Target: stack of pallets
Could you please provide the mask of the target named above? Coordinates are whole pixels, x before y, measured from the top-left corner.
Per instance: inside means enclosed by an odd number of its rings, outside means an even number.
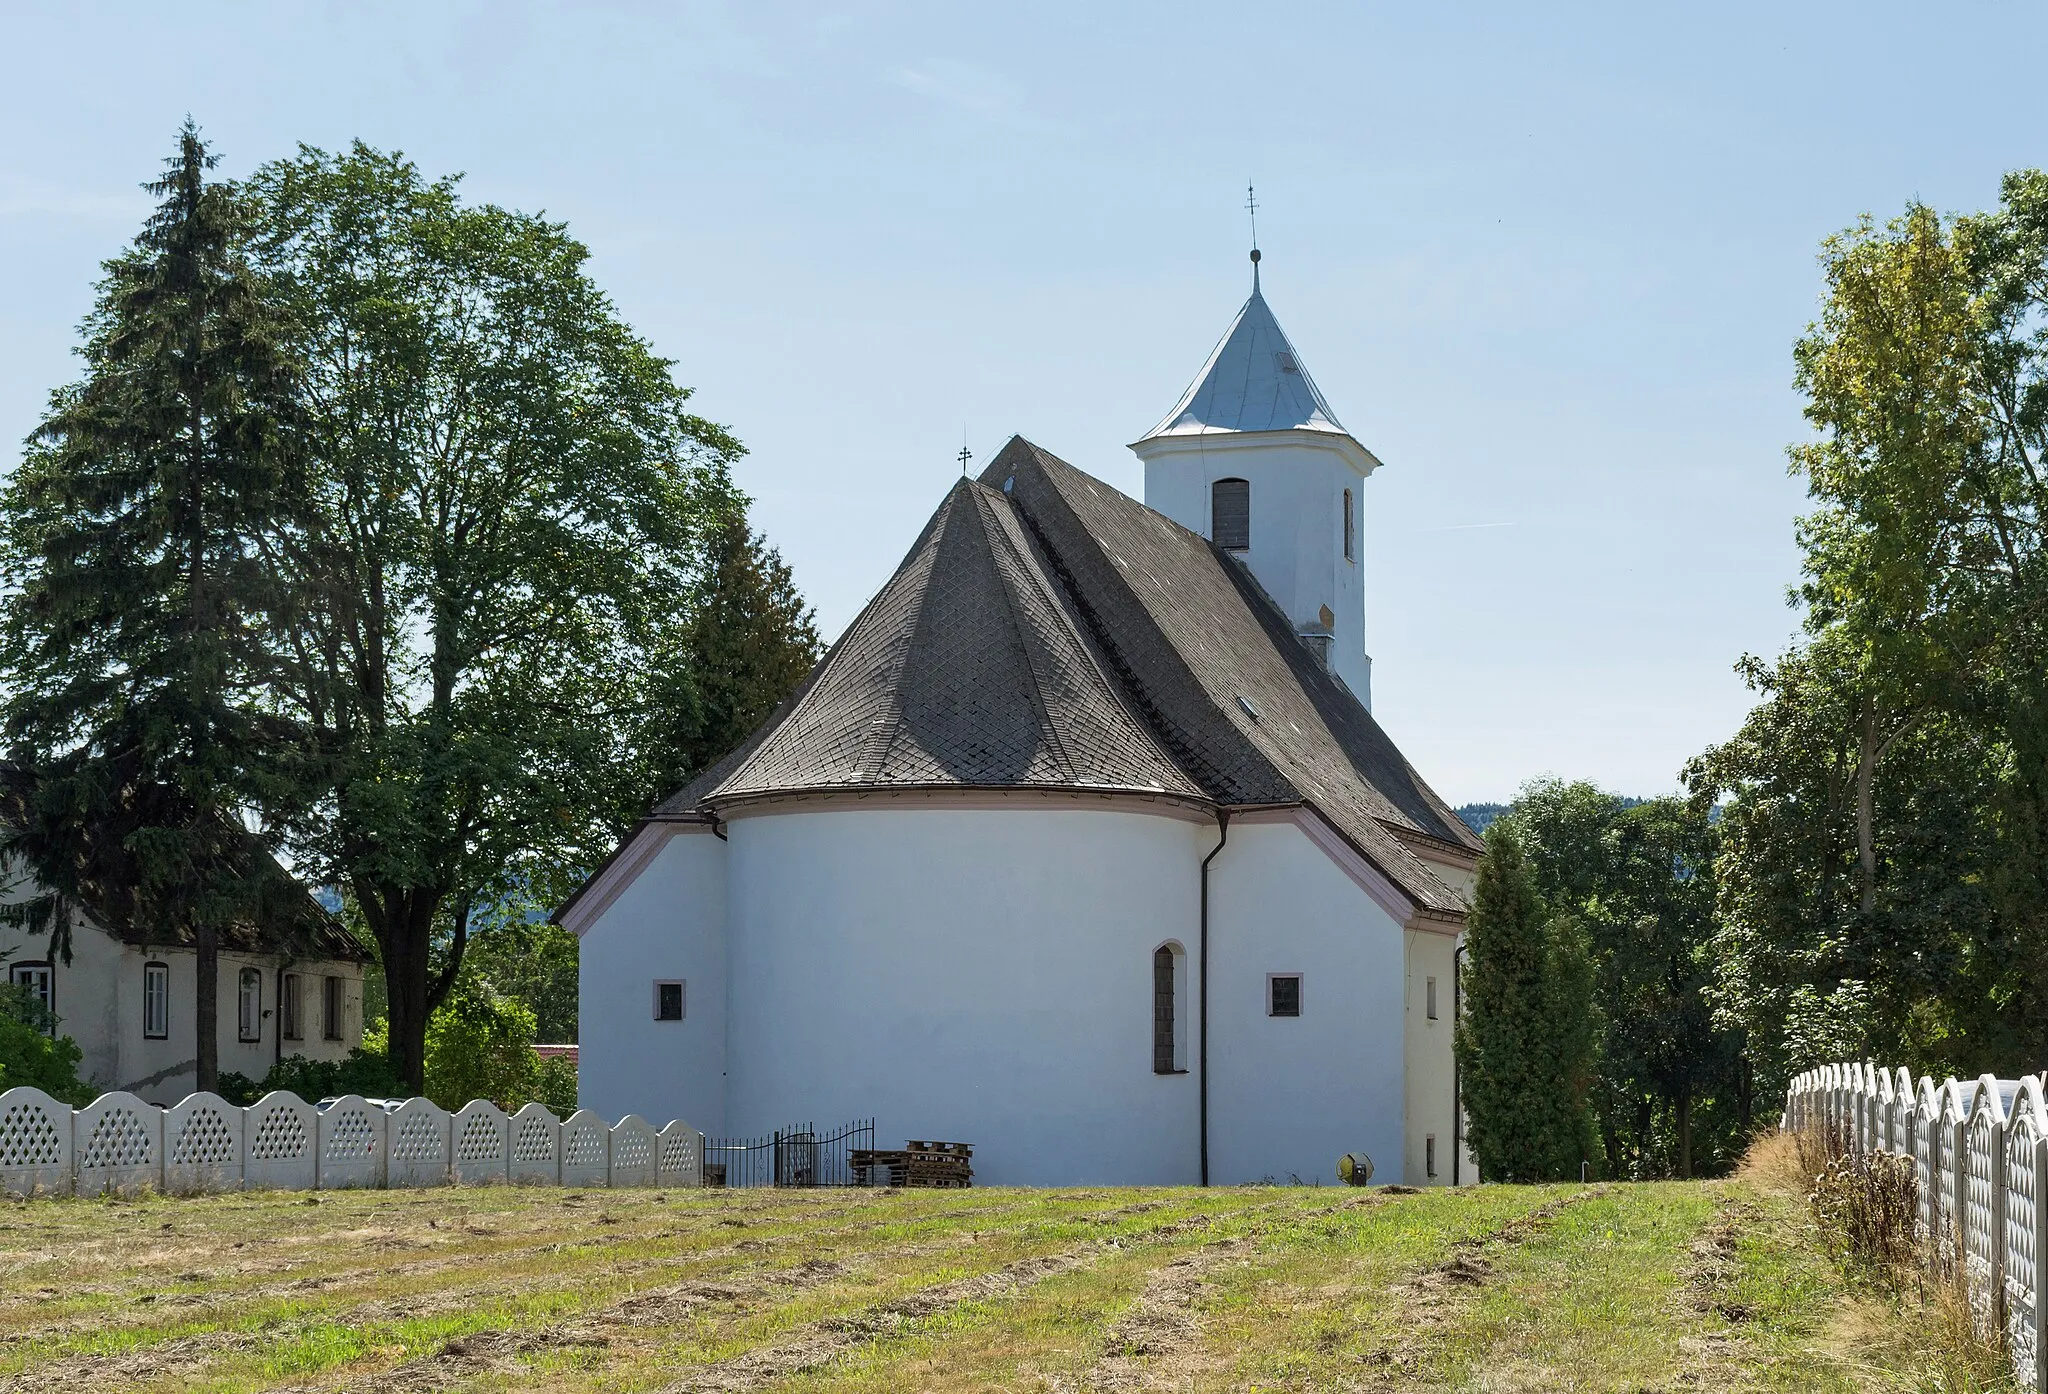
[[[971,1144],[910,1140],[901,1150],[855,1149],[850,1152],[850,1165],[859,1184],[901,1187],[962,1188],[971,1186],[972,1170],[971,1166],[972,1148]]]

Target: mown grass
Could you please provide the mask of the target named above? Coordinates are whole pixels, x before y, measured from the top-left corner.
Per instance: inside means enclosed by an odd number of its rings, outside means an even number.
[[[0,1391],[502,1390],[1316,1390],[1365,1389],[1578,1390],[1931,1388],[1909,1342],[1873,1343],[1854,1334],[1887,1317],[1819,1255],[1797,1198],[1780,1186],[1743,1181],[1415,1192],[1313,1188],[916,1192],[584,1192],[500,1189],[27,1202],[0,1207]]]

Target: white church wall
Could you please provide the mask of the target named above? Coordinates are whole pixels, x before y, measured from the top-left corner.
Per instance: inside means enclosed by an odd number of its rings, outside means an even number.
[[[646,830],[668,839],[641,872],[581,934],[579,1103],[614,1119],[630,1112],[665,1119],[685,1116],[717,1135],[725,1129],[727,844],[708,829],[674,825]],[[684,983],[684,1017],[673,1021],[655,1020],[655,985],[659,980]]]
[[[1145,504],[1204,537],[1212,536],[1210,515],[1211,485],[1221,478],[1245,478],[1250,484],[1251,547],[1239,555],[1262,585],[1300,629],[1312,624],[1325,604],[1334,616],[1331,666],[1369,707],[1369,661],[1366,656],[1364,625],[1363,478],[1337,449],[1301,443],[1293,436],[1211,437],[1157,439],[1144,443]],[[1355,509],[1353,561],[1343,557],[1342,494],[1349,488]]]
[[[1455,936],[1425,929],[1405,931],[1406,977],[1404,1024],[1406,1055],[1404,1115],[1406,1136],[1401,1180],[1410,1185],[1449,1185],[1453,1180],[1453,1148],[1458,1144],[1454,1106],[1455,1079],[1453,1050]],[[1477,1180],[1468,1159],[1460,1166],[1456,1179],[1466,1184]],[[1429,1015],[1433,999],[1436,1015]]]
[[[1198,1179],[1197,1093],[1194,1076],[1152,1073],[1152,951],[1168,939],[1192,946],[1198,920],[1198,861],[1215,839],[1213,826],[1155,812],[1052,800],[970,808],[872,801],[834,808],[796,804],[731,819],[731,1009],[727,1135],[754,1136],[788,1123],[874,1116],[882,1146],[910,1137],[972,1142],[979,1184],[1184,1183]]]
[[[1234,822],[1227,846],[1212,865],[1210,959],[1211,1183],[1232,1184],[1265,1179],[1333,1182],[1339,1155],[1364,1150],[1384,1180],[1403,1173],[1405,937],[1401,926],[1292,822]],[[1277,1019],[1267,1014],[1268,976],[1301,973],[1301,1016]]]

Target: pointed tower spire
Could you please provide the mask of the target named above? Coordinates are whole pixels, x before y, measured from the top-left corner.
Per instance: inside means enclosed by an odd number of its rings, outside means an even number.
[[[1253,184],[1248,180],[1246,208],[1250,216],[1251,240],[1250,260],[1252,264],[1254,297],[1259,293],[1259,266],[1261,255],[1257,242],[1256,221],[1257,204]]]

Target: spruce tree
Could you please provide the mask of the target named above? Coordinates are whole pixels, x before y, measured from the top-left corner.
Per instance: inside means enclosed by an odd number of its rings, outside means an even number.
[[[1496,822],[1488,830],[1467,925],[1463,1007],[1455,1044],[1470,1140],[1483,1178],[1502,1181],[1539,1181],[1577,1175],[1580,1162],[1590,1155],[1592,1133],[1588,1097],[1594,1046],[1591,1007],[1591,967],[1582,930],[1571,919],[1550,917],[1538,896],[1524,852],[1510,823]]]
[[[242,258],[243,216],[231,187],[205,177],[216,161],[189,118],[161,178],[144,186],[161,201],[129,251],[108,262],[84,330],[85,380],[57,392],[0,504],[5,543],[4,655],[13,680],[4,705],[4,737],[14,762],[6,847],[45,889],[16,918],[53,935],[53,949],[68,960],[70,909],[82,900],[161,941],[197,949],[196,1053],[199,1088],[213,1089],[217,1076],[218,945],[223,927],[265,919],[292,888],[244,821],[289,799],[292,732],[257,711],[271,668],[265,620],[275,604],[262,556],[289,516],[293,377],[260,286]]]

